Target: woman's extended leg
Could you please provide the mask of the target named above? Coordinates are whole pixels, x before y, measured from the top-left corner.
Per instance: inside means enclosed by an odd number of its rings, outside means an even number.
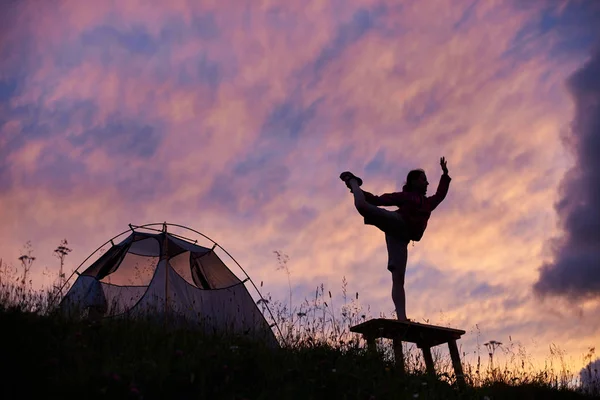
[[[365,198],[364,194],[360,188],[356,179],[351,178],[348,182],[354,196],[354,200],[355,206],[359,213],[364,217],[370,207],[375,207],[367,202]]]
[[[404,220],[398,212],[394,212],[381,208],[369,203],[366,199],[364,192],[360,188],[359,184],[355,178],[351,178],[346,181],[352,192],[354,199],[354,204],[360,215],[364,217],[365,224],[375,226],[387,234],[408,237],[407,229],[408,228]]]

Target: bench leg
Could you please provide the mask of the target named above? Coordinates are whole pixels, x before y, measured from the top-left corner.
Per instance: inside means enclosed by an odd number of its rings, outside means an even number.
[[[401,376],[405,376],[405,367],[403,353],[402,345],[402,341],[398,338],[394,339],[393,340],[393,344],[395,360],[396,365],[399,371]]]
[[[464,376],[460,359],[458,348],[455,340],[448,341],[448,344],[450,353],[453,366],[459,387],[464,388],[465,384]]]
[[[363,336],[367,343],[367,346],[368,350],[374,354],[377,354],[376,341],[374,337],[367,336]]]
[[[423,346],[422,349],[424,359],[426,366],[427,371],[430,375],[435,377],[435,369],[433,360],[430,347]]]

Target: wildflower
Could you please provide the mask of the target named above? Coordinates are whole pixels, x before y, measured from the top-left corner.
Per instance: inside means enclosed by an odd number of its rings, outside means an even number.
[[[120,381],[121,378],[120,377],[117,373],[113,373],[111,376],[113,380],[118,381]]]
[[[332,368],[332,372],[335,373],[336,371],[335,367],[333,370]]]
[[[182,350],[178,349],[176,350],[175,351],[175,355],[180,357],[181,356],[184,354]]]
[[[413,396],[413,398],[418,398],[419,396],[419,394],[418,393],[414,393]]]

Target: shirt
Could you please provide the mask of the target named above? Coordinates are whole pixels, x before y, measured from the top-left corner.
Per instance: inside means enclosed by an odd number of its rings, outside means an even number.
[[[409,238],[414,241],[418,241],[422,238],[432,211],[443,201],[447,194],[451,179],[447,174],[443,174],[440,179],[436,193],[428,197],[418,193],[407,191],[388,193],[377,196],[363,190],[365,196],[365,200],[369,203],[376,206],[398,206],[397,212],[402,216],[408,227]]]

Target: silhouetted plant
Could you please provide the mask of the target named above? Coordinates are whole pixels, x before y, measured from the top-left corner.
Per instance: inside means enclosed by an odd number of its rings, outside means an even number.
[[[58,278],[58,289],[59,295],[63,295],[62,289],[65,283],[66,279],[64,271],[64,264],[66,256],[73,250],[68,247],[68,243],[66,239],[63,239],[58,247],[54,250],[54,254],[60,261],[60,266]]]
[[[36,258],[32,255],[33,251],[32,246],[30,240],[25,244],[23,253],[19,258],[21,262],[23,273],[22,277],[21,282],[22,287],[25,288],[27,281],[27,276]]]

